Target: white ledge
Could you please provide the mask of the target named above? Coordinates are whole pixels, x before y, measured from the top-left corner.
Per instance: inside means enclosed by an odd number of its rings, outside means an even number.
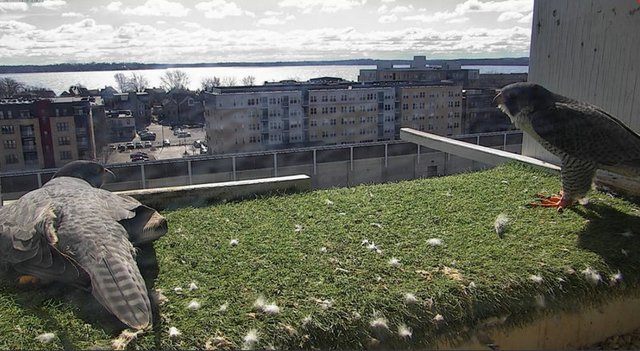
[[[419,145],[438,150],[472,160],[495,166],[509,162],[516,161],[528,164],[538,168],[554,171],[560,171],[560,167],[556,165],[534,158],[478,145],[449,138],[408,128],[401,128],[400,133],[400,138],[405,141],[411,142]]]

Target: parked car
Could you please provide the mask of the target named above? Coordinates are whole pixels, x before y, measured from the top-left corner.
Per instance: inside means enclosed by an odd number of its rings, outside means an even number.
[[[193,144],[193,147],[196,148],[200,148],[202,144],[202,141],[200,140],[195,140]]]
[[[140,157],[147,158],[149,157],[147,153],[139,151],[137,152],[135,152],[129,155],[131,159]]]
[[[133,142],[129,142],[127,143],[126,144],[126,148],[130,150],[135,149],[135,146]]]
[[[164,139],[163,142],[163,146],[170,146],[171,144],[169,140],[170,139]]]
[[[119,144],[118,147],[117,146],[119,152],[122,152],[126,150],[126,146],[123,144]]]
[[[151,148],[153,145],[151,141],[144,141],[143,146],[146,148]]]
[[[145,141],[155,141],[156,139],[156,134],[152,132],[145,132],[147,133],[140,134],[140,140]]]
[[[208,148],[206,146],[202,145],[200,148],[200,154],[207,154],[208,152]]]
[[[114,144],[109,144],[109,149],[112,150],[116,150],[116,145]]]
[[[181,138],[191,137],[191,133],[186,131],[182,131],[177,134],[177,135],[180,139]]]
[[[144,148],[143,144],[141,143],[143,142],[135,142],[135,144],[134,144],[136,149],[139,148]]]

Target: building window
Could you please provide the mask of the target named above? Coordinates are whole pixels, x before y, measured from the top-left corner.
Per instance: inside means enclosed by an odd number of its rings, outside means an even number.
[[[5,140],[3,141],[4,149],[16,149],[17,145],[15,140]]]
[[[72,155],[71,151],[60,151],[60,159],[63,160],[68,160],[72,159]]]
[[[68,131],[69,129],[69,123],[67,122],[60,122],[56,123],[56,130],[59,132]]]
[[[15,130],[13,125],[4,125],[0,127],[1,131],[1,134],[14,134]]]
[[[69,137],[63,136],[62,137],[58,137],[58,145],[70,145],[70,141]]]
[[[317,114],[317,109],[315,107],[311,107],[313,108],[310,108],[310,115],[314,115]]]
[[[15,164],[19,162],[18,158],[15,154],[5,155],[5,160],[6,164]]]
[[[310,102],[314,103],[317,102],[317,97],[315,96],[310,96]]]

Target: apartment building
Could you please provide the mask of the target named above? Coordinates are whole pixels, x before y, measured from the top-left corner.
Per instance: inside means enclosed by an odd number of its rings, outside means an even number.
[[[70,97],[34,100],[0,100],[0,140],[2,144],[0,151],[0,171],[4,171],[59,167],[73,160],[82,159],[94,159],[96,155],[93,127],[91,103],[88,98]]]
[[[108,110],[105,114],[107,129],[109,134],[103,133],[108,136],[108,142],[115,142],[130,141],[134,139],[136,135],[136,126],[134,114],[129,110]]]
[[[224,87],[205,94],[205,124],[210,154],[219,154],[314,146],[372,142],[398,139],[400,127],[406,126],[444,135],[461,134],[461,86],[449,84],[384,82],[378,83],[360,83],[330,80],[302,82],[287,82],[249,87]]]
[[[361,69],[358,78],[358,82],[438,82],[449,81],[458,85],[462,85],[464,89],[478,86],[480,75],[478,69],[462,69],[460,65],[456,65],[450,64],[443,67],[427,66],[425,56],[415,56],[408,67],[405,65],[396,66],[391,63],[387,62],[380,64],[374,69]]]
[[[302,99],[301,91],[292,90],[256,91],[251,89],[242,92],[218,93],[207,93],[205,101],[205,125],[207,129],[207,140],[210,152],[215,154],[235,152],[245,152],[269,149],[302,146],[304,139]]]
[[[399,115],[401,127],[407,127],[440,135],[452,136],[453,135],[462,134],[463,130],[462,119],[462,86],[409,86],[399,88],[400,113]]]

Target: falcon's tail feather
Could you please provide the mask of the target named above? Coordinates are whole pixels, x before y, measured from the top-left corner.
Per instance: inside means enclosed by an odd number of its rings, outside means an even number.
[[[151,307],[144,281],[135,262],[130,254],[125,254],[118,252],[109,252],[91,267],[90,273],[92,282],[92,294],[100,303],[125,324],[136,329],[147,329],[151,324]]]

